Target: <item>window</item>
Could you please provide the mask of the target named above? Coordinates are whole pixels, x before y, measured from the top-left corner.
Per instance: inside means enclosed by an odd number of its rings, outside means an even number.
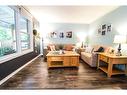
[[[30,47],[30,35],[28,31],[28,23],[29,21],[25,18],[21,17],[20,22],[20,27],[21,41],[21,49],[23,50],[31,48]]]
[[[4,62],[8,61],[12,59],[28,53],[33,51],[33,44],[32,27],[32,18],[33,16],[28,12],[21,6],[22,7],[18,6],[0,6],[0,64]]]
[[[11,54],[16,52],[16,43],[15,28],[15,12],[14,10],[7,6],[0,6],[0,57],[3,56]]]

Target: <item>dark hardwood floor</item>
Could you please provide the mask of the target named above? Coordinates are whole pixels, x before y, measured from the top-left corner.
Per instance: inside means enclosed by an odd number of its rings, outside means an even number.
[[[124,75],[117,75],[113,76],[110,78],[107,77],[105,73],[99,70],[96,70],[96,68],[92,68],[82,61],[80,61],[80,64],[79,69],[75,68],[55,68],[47,70],[47,63],[43,61],[43,59],[44,58],[40,57],[38,58],[30,64],[15,75],[6,82],[0,86],[0,89],[127,89],[127,77]]]

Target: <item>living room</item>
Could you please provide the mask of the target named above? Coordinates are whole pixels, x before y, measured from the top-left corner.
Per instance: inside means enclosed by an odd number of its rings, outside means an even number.
[[[126,9],[127,11],[127,6],[45,6],[26,6],[23,8],[28,7],[24,10],[30,10],[31,14],[35,16],[34,20],[35,24],[34,29],[35,27],[35,34],[33,34],[33,38],[35,37],[34,43],[36,48],[32,47],[35,52],[29,51],[23,52],[21,55],[21,50],[18,57],[10,59],[6,59],[7,61],[2,60],[0,65],[1,73],[1,89],[125,89],[127,88],[126,75],[125,77],[126,72],[117,72],[117,75],[113,74],[114,73],[108,72],[104,73],[100,67],[98,71],[96,63],[94,61],[95,67],[91,67],[91,65],[87,64],[81,55],[82,55],[87,47],[91,52],[94,48],[88,48],[96,45],[100,46],[95,50],[97,50],[101,47],[108,47],[108,53],[117,54],[118,44],[121,44],[121,52],[122,56],[117,56],[114,58],[124,59],[122,65],[115,66],[125,71],[125,67],[127,56],[127,43],[123,43],[124,41],[120,43],[113,43],[116,35],[122,36],[121,40],[122,39],[127,36],[126,28],[127,22],[127,16]],[[78,51],[78,55],[79,63],[78,68],[59,67],[55,68],[48,69],[47,66],[48,62],[44,61],[42,56],[44,52],[43,50],[50,44],[69,44],[66,49],[70,49],[70,45],[74,44],[74,51]],[[90,21],[93,18],[89,19],[89,23],[83,21],[88,21],[88,18],[84,18],[83,11],[92,10],[100,10],[103,14],[99,17]],[[35,20],[38,18],[36,14],[40,15],[40,18],[43,17],[42,20]],[[56,17],[48,13],[56,12]],[[41,10],[42,7],[44,13],[38,12],[38,8]],[[40,30],[38,29],[39,25],[38,26],[38,21],[40,21]],[[79,12],[78,15],[73,14],[76,12]],[[31,9],[34,9],[35,15]],[[62,23],[61,21],[62,17],[64,18]],[[45,18],[49,16],[53,18]],[[112,56],[107,56],[112,59]],[[75,18],[75,23],[74,21],[72,18]],[[64,14],[60,13],[64,11]],[[91,13],[93,16],[96,16]],[[54,20],[56,21],[54,24]]]

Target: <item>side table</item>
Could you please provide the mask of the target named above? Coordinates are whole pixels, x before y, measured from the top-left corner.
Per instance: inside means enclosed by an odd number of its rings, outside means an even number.
[[[111,75],[122,74],[127,74],[127,56],[118,56],[104,53],[99,53],[98,58],[98,63],[97,67],[101,70],[105,72],[108,76],[109,77],[113,76]],[[115,65],[116,64],[125,64],[126,66],[125,65],[125,70],[124,71],[114,68],[113,69],[113,65]],[[100,66],[100,61],[106,62],[104,63],[108,65],[106,66]]]

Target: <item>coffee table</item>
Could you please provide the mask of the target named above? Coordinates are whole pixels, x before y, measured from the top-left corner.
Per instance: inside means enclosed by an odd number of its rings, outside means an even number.
[[[46,55],[47,57],[48,68],[53,67],[78,67],[79,65],[79,54],[75,52],[71,51],[64,51],[64,54],[60,54],[55,52],[56,51],[51,51]]]

